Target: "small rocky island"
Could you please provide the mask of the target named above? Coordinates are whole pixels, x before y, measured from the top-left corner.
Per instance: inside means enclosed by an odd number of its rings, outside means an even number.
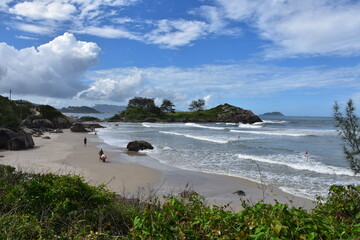
[[[155,107],[150,109],[146,107],[142,108],[138,106],[134,107],[129,107],[125,110],[117,114],[107,121],[141,122],[200,122],[204,123],[209,122],[241,123],[248,124],[252,124],[258,122],[263,122],[260,118],[251,111],[227,104],[223,104],[207,110],[201,110],[189,112],[168,112],[154,111]]]
[[[268,112],[260,115],[267,116],[283,116],[285,115],[280,112]]]

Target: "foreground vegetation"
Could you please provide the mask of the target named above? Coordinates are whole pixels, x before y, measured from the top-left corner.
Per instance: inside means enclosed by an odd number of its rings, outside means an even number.
[[[29,174],[16,171],[11,167],[0,167],[0,239],[356,239],[360,234],[360,186],[331,186],[327,200],[319,198],[316,206],[311,212],[279,203],[272,205],[260,202],[254,205],[243,201],[244,210],[234,213],[218,206],[208,207],[205,202],[203,197],[193,192],[187,192],[181,196],[169,196],[161,203],[156,199],[142,203],[122,198],[110,192],[103,186],[90,186],[79,176],[44,174]]]

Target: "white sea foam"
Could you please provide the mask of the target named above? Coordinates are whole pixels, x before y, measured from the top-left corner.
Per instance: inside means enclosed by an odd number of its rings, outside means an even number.
[[[235,130],[230,130],[231,132],[242,133],[252,134],[265,135],[281,136],[285,136],[298,137],[310,136],[313,134],[304,134],[298,133],[280,132],[262,131],[253,131]]]
[[[257,124],[281,124],[288,123],[288,121],[280,120],[263,120],[263,122],[254,123]]]
[[[180,136],[181,136],[198,140],[206,141],[211,142],[217,143],[224,144],[228,143],[230,141],[220,139],[216,139],[211,137],[205,136],[196,136],[188,134],[173,132],[164,131],[160,131],[160,133],[169,134]]]
[[[238,126],[240,128],[252,128],[250,129],[257,128],[261,128],[264,126],[257,124],[258,125],[252,124],[247,124],[239,123]]]
[[[236,123],[225,123],[225,125],[239,125]]]
[[[283,165],[297,170],[304,170],[311,171],[323,174],[342,175],[353,176],[353,173],[349,170],[341,167],[331,166],[325,165],[314,160],[307,162],[302,156],[299,160],[299,156],[291,155],[293,156],[277,155],[271,155],[261,156],[253,155],[239,154],[238,157],[242,159],[247,159],[255,161],[279,165]],[[293,161],[296,160],[296,162]]]
[[[187,126],[201,128],[211,129],[218,130],[224,130],[227,128],[222,127],[206,126],[195,123],[186,123],[185,125]]]
[[[185,125],[186,124],[180,123],[155,123],[143,122],[141,123],[143,127],[150,128],[157,128],[172,127],[172,128],[181,127]]]

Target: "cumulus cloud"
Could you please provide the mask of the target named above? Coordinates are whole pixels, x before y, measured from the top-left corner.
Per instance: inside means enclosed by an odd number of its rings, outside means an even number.
[[[97,64],[97,59],[100,49],[95,43],[79,41],[75,38],[73,34],[66,33],[51,41],[36,48],[32,47],[18,50],[4,43],[0,43],[0,89],[7,91],[11,88],[14,93],[56,97],[72,97],[79,91],[84,89],[83,83],[79,79],[88,68]]]
[[[61,21],[69,19],[76,11],[76,7],[75,6],[64,1],[35,1],[31,2],[22,2],[17,4],[12,8],[10,9],[10,13],[11,13],[36,20],[44,19],[59,20]]]
[[[142,72],[135,68],[128,71],[127,76],[121,75],[113,75],[109,74],[109,77],[105,78],[101,78],[96,80],[90,84],[88,88],[78,93],[76,97],[78,98],[82,98],[94,100],[107,100],[117,101],[121,102],[130,97],[134,96],[139,89],[139,87],[142,83]],[[103,76],[104,74],[99,73]]]
[[[184,16],[180,19],[143,19],[140,14],[136,19],[127,16],[126,7],[143,2],[139,0],[38,0],[26,1],[4,0],[0,4],[0,11],[10,14],[11,20],[6,20],[8,27],[36,34],[45,34],[68,31],[108,38],[125,38],[174,49],[192,44],[196,41],[206,37],[225,34],[239,36],[242,32],[241,28],[246,25],[251,26],[257,36],[270,44],[265,46],[266,56],[270,58],[289,57],[307,55],[327,55],[356,56],[360,55],[360,9],[360,2],[347,0],[339,1],[318,0],[290,1],[281,0],[275,1],[251,0],[218,0],[210,1],[193,9],[189,9],[187,13],[189,18]]]
[[[154,44],[166,48],[176,48],[192,44],[193,42],[213,33],[220,34],[233,34],[237,31],[226,29],[226,23],[221,17],[217,8],[213,6],[203,6],[188,13],[193,12],[192,20],[180,19],[164,19],[160,20],[144,19],[135,19],[125,16],[119,17],[119,12],[123,11],[124,7],[136,4],[141,1],[135,0],[34,0],[30,1],[19,2],[11,1],[13,3],[10,8],[6,2],[2,11],[9,13],[13,16],[13,21],[8,23],[9,27],[36,34],[47,34],[64,29],[72,32],[91,35],[108,38],[124,38],[143,42],[149,44]]]
[[[177,109],[187,109],[191,101],[200,98],[205,99],[207,108],[223,103],[229,99],[255,99],[272,97],[287,92],[299,92],[304,91],[315,94],[320,90],[324,92],[330,89],[342,92],[348,93],[360,88],[358,80],[360,76],[360,66],[329,69],[322,67],[313,67],[297,68],[269,66],[243,63],[245,64],[217,65],[205,65],[192,68],[167,67],[161,68],[157,67],[143,68],[121,68],[90,72],[86,76],[92,83],[89,88],[78,94],[79,99],[100,100],[108,99],[124,103],[130,98],[137,96],[155,98],[157,104],[161,104],[162,99],[168,99],[174,102]],[[330,95],[329,102],[333,101],[334,95]]]
[[[318,1],[307,0],[301,1],[272,1],[250,0],[239,1],[235,0],[216,0],[223,12],[223,17],[235,21],[249,24],[257,30],[259,35],[264,39],[271,41],[271,45],[268,49],[267,55],[270,57],[275,57],[305,55],[359,55],[360,53],[360,15],[360,3],[355,1],[343,1],[339,2],[322,0]]]

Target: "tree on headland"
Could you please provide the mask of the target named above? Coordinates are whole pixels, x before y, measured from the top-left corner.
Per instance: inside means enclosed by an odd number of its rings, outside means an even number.
[[[144,113],[147,112],[147,113],[160,114],[161,112],[160,108],[155,105],[154,99],[148,98],[138,97],[134,97],[128,101],[127,109],[137,109],[142,112]]]
[[[355,113],[355,107],[352,100],[350,98],[345,109],[346,115],[345,117],[341,111],[339,105],[336,101],[334,107],[334,116],[336,123],[336,127],[340,127],[339,132],[345,142],[343,150],[344,150],[345,157],[350,164],[350,168],[351,168],[355,175],[360,173],[360,130],[359,119]]]
[[[193,112],[203,110],[205,105],[205,100],[201,99],[197,99],[199,100],[193,100],[189,106],[189,110],[191,111],[195,111]]]
[[[174,113],[175,111],[174,106],[175,108],[175,106],[171,101],[167,99],[163,99],[162,106],[161,104],[160,109],[164,112],[170,112]]]
[[[139,97],[135,97],[131,99],[128,102],[127,108],[139,107],[143,109],[149,109],[153,107],[155,107],[154,99],[148,98]]]

